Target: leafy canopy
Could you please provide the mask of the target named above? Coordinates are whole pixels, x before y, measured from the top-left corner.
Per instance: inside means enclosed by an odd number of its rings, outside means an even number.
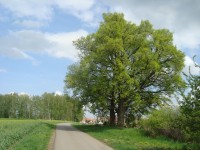
[[[114,114],[117,113],[118,117],[118,121],[122,126],[124,118],[133,115],[140,115],[149,111],[150,108],[158,106],[167,100],[167,97],[174,93],[178,88],[182,87],[184,83],[180,75],[181,71],[184,66],[184,54],[174,46],[172,33],[166,29],[154,29],[149,21],[142,21],[139,26],[124,19],[124,15],[119,13],[105,13],[98,29],[96,32],[80,38],[74,42],[75,47],[80,50],[80,62],[70,66],[65,81],[66,87],[71,88],[75,95],[79,96],[84,104],[90,104],[93,110],[100,108],[110,111],[114,109]]]

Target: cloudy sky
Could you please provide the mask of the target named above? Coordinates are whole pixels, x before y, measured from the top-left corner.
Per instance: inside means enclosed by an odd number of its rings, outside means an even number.
[[[186,66],[193,65],[193,63],[191,59],[193,55],[197,55],[196,61],[200,64],[200,20],[199,16],[200,12],[200,0],[194,0],[113,0],[44,0],[40,1],[36,0],[0,0],[0,94],[3,94],[13,92],[35,94],[41,94],[44,92],[63,92],[64,80],[68,66],[78,60],[77,53],[78,51],[72,46],[72,41],[80,37],[96,31],[99,23],[102,19],[102,12],[120,12],[124,13],[126,19],[135,23],[139,24],[141,20],[148,20],[153,24],[155,28],[167,28],[174,33],[174,44],[186,54],[185,62]],[[196,69],[192,68],[194,73],[199,73]]]

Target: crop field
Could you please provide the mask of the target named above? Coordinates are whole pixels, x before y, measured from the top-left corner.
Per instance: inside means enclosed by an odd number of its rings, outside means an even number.
[[[43,150],[47,149],[49,141],[53,132],[55,128],[56,121],[52,121],[32,120],[20,120],[4,119],[0,119],[0,150],[8,150],[6,149],[13,150],[17,150],[15,149],[22,150],[31,150],[35,149],[39,150]]]

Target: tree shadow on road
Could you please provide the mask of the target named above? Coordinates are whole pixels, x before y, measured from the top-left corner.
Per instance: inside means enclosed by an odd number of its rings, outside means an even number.
[[[100,132],[101,132],[101,133],[105,131],[112,130],[123,130],[123,128],[115,127],[107,126],[93,125],[73,125],[74,127],[82,131],[87,133],[88,132],[97,132],[95,133]]]
[[[69,131],[79,131],[77,129],[72,127],[69,125],[64,124],[61,124],[57,125],[56,129],[58,130]]]

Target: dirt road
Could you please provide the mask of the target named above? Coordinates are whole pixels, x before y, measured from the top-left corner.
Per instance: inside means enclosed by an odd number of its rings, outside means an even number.
[[[72,127],[70,124],[66,123],[61,123],[63,124],[58,124],[57,126],[55,138],[54,145],[54,150],[113,150],[113,149],[109,147],[97,140],[88,135],[87,134],[80,131]]]

